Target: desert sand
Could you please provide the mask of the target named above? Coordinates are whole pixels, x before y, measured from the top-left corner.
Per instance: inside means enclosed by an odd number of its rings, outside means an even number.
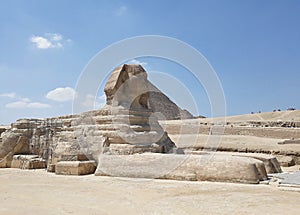
[[[1,193],[0,210],[0,214],[116,214],[226,214],[299,214],[300,208],[299,204],[300,192],[284,191],[274,185],[250,185],[229,183],[207,182],[194,182],[165,180],[97,177],[92,175],[82,176],[64,176],[48,173],[44,170],[0,169],[0,187]]]

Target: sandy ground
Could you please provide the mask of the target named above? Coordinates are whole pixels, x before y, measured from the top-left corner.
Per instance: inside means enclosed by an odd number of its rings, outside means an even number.
[[[0,214],[90,214],[202,214],[299,214],[300,208],[299,202],[300,196],[300,192],[284,191],[279,190],[275,185],[251,185],[224,183],[208,182],[189,182],[165,180],[139,179],[119,178],[88,176],[60,176],[39,170],[0,169]]]

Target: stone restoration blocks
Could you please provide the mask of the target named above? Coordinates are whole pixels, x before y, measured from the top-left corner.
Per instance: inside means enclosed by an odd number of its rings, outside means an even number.
[[[57,163],[55,167],[55,172],[56,174],[67,175],[83,175],[92,174],[95,172],[96,166],[96,162],[94,161],[61,161]]]
[[[14,155],[12,160],[11,163],[11,168],[29,169],[42,169],[46,168],[46,161],[38,156],[36,155]]]

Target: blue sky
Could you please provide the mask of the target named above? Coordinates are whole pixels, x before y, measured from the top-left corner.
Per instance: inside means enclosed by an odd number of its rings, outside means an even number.
[[[72,97],[79,77],[85,66],[94,55],[107,46],[125,38],[142,35],[160,35],[173,37],[188,43],[204,55],[216,71],[222,84],[226,98],[228,115],[233,115],[261,111],[269,111],[291,107],[300,108],[299,92],[300,68],[300,2],[296,0],[283,1],[269,0],[187,1],[88,1],[60,0],[55,1],[13,0],[1,0],[0,8],[0,124],[7,124],[19,118],[30,117],[48,117],[72,113]],[[199,107],[199,114],[210,116],[209,102],[201,86],[194,86],[188,77],[184,81],[184,68],[164,60],[143,58],[136,61],[144,62],[147,70],[165,72],[183,82],[197,101]],[[183,107],[189,109],[190,105],[184,101],[183,96],[169,90],[168,95]],[[100,91],[96,103],[100,105],[105,101]],[[163,88],[163,84],[157,83]]]

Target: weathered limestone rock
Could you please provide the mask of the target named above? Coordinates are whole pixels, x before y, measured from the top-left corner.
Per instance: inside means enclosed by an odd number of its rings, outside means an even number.
[[[13,130],[10,132],[3,132],[1,136],[0,147],[0,168],[6,168],[11,166],[11,163],[13,159],[13,155],[15,154],[24,153],[28,154],[29,150],[29,138],[27,130],[23,129],[19,130]]]
[[[9,153],[15,154],[16,153],[28,153],[29,149],[29,139],[28,135],[27,130],[23,129],[25,130],[13,130],[9,132],[7,131],[3,133],[2,132],[1,138],[2,138],[0,150],[0,160],[1,160],[6,157]]]
[[[48,164],[47,169],[48,172],[55,173],[55,169],[56,165],[54,164]]]
[[[1,130],[0,145],[0,167],[10,167],[13,155],[18,154],[35,154],[47,161],[48,171],[54,171],[56,162],[66,160],[66,156],[75,156],[81,154],[87,155],[88,159],[97,161],[99,153],[122,154],[129,154],[149,152],[165,153],[171,151],[176,146],[169,138],[167,134],[158,123],[157,119],[149,105],[149,82],[145,71],[140,65],[124,65],[114,70],[105,87],[105,92],[107,96],[107,104],[103,109],[80,114],[44,119],[22,119],[12,124],[10,128]]]
[[[44,162],[47,162],[48,171],[55,172],[61,172],[61,165],[55,166],[59,161],[76,161],[78,171],[76,174],[83,174],[87,171],[85,167],[88,163],[78,163],[77,161],[81,161],[97,159],[100,153],[119,154],[130,154],[148,152],[153,152],[164,153],[170,151],[175,146],[160,126],[154,116],[152,111],[148,106],[149,100],[147,75],[143,68],[139,66],[124,65],[121,70],[117,70],[112,75],[107,84],[105,89],[108,97],[107,106],[101,110],[97,111],[91,111],[86,113],[42,120],[34,119],[23,119],[13,123],[10,129],[6,130],[1,130],[0,153],[0,167],[35,168],[44,168]],[[13,157],[14,154],[35,154],[42,158],[18,156]],[[73,174],[75,170],[70,170],[70,174]],[[121,88],[124,92],[118,92]],[[139,94],[141,90],[146,92]]]
[[[155,87],[153,86],[154,91],[149,92],[149,107],[155,112],[163,113],[162,114],[166,120],[186,119],[191,119],[195,117],[191,114],[191,113],[186,110],[179,107],[173,102],[164,94]]]
[[[134,85],[139,86],[140,89],[146,86],[147,92],[137,97],[135,101],[139,101],[143,107],[147,107],[154,112],[159,112],[163,115],[166,120],[177,119],[189,119],[194,118],[193,115],[186,110],[184,110],[179,107],[173,102],[156,87],[149,81],[147,79],[147,74],[145,70],[139,65],[127,65],[125,64],[115,69],[111,75],[105,87],[105,91],[107,98],[107,104],[112,106],[112,101],[117,91],[128,79],[132,79],[131,82],[134,82],[133,77],[136,76],[140,76],[139,80],[140,79],[144,79],[144,83],[138,85],[134,84]],[[128,96],[128,91],[122,95]],[[128,101],[128,98],[125,98],[125,101]]]
[[[291,139],[289,140],[285,140],[281,142],[278,142],[278,144],[300,144],[300,139]]]
[[[158,122],[152,111],[149,107],[149,91],[152,90],[145,71],[140,65],[124,65],[114,70],[107,82],[105,88],[105,92],[107,99],[107,104],[106,108],[111,111],[111,119],[108,115],[104,120],[111,120],[112,127],[109,129],[111,130],[106,139],[104,152],[114,154],[130,154],[148,152],[168,153],[176,145],[171,141]],[[96,120],[101,121],[101,117]]]
[[[5,157],[0,160],[0,168],[8,168],[12,165],[11,164],[13,157],[13,153],[8,153]]]
[[[207,155],[220,156],[218,155],[229,156],[249,157],[252,158],[257,159],[263,162],[265,167],[266,173],[270,174],[275,173],[281,173],[282,171],[279,163],[276,157],[272,155],[270,155],[259,153],[248,153],[228,152],[218,152],[198,151],[190,151],[186,150],[185,153],[186,154],[190,154]]]
[[[278,161],[282,167],[288,167],[293,166],[295,165],[295,161],[293,157],[291,156],[277,155],[276,157]]]
[[[233,154],[233,156],[248,157],[254,158],[262,161],[264,164],[266,171],[268,174],[277,173],[281,173],[282,171],[279,163],[276,157],[271,155],[264,154],[258,153],[235,153],[237,154]]]
[[[82,154],[64,154],[61,156],[61,160],[64,161],[87,161],[89,160],[88,155]]]
[[[51,119],[39,120],[41,119],[22,119],[12,123],[11,127],[1,134],[0,149],[0,167],[11,167],[12,155],[19,154],[37,155],[39,156],[47,161],[52,150],[53,136],[55,133],[59,131],[60,124],[58,124]],[[1,163],[6,163],[5,165],[1,165]]]
[[[94,161],[61,161],[57,163],[55,167],[55,172],[56,174],[67,175],[83,175],[92,174],[95,172],[96,166],[96,162]]]
[[[267,178],[267,177],[263,162],[256,159],[243,157],[231,156],[184,155],[149,153],[143,153],[145,154],[123,155],[103,155],[100,157],[98,166],[95,175],[101,176],[102,175],[108,176],[123,177],[148,178],[183,180],[198,181],[218,181],[229,182],[252,183],[260,183],[258,182]]]
[[[29,169],[42,169],[46,168],[46,164],[45,160],[36,155],[14,155],[12,160],[11,163],[11,168]]]
[[[92,159],[92,155],[80,154],[62,154],[60,157],[59,162],[65,162],[63,161],[73,162],[73,160],[76,163],[72,163],[73,165],[77,163],[75,161],[80,161],[78,162],[85,161],[89,161],[91,160],[94,162],[96,161],[92,160]],[[58,163],[52,163],[48,165],[47,171],[50,172],[56,172],[56,164]],[[67,173],[64,168],[61,168],[57,171],[61,171],[61,169],[64,169],[62,170],[66,172],[64,174],[68,174]],[[73,169],[71,173],[75,171]],[[82,165],[86,163],[81,164]]]

